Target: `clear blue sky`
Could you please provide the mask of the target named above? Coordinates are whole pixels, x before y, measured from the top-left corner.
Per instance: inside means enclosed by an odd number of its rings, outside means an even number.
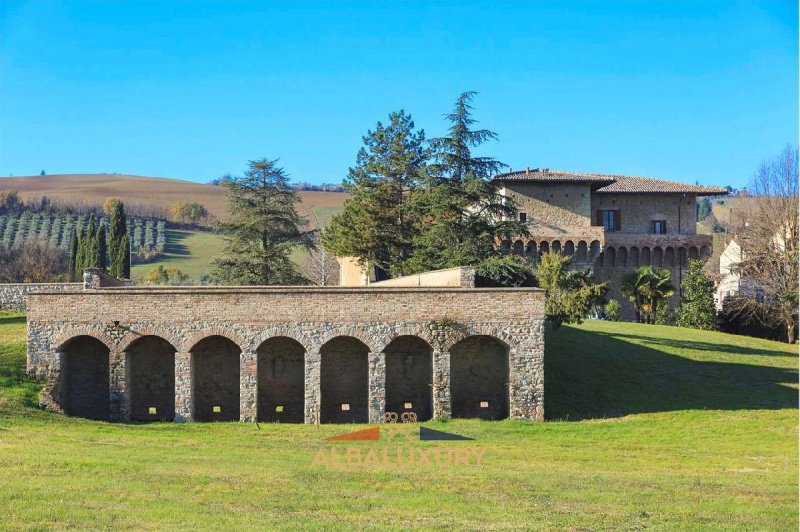
[[[364,133],[393,110],[405,108],[430,137],[444,133],[443,115],[462,90],[478,90],[476,117],[501,138],[483,151],[516,168],[535,167],[653,176],[711,185],[745,185],[760,160],[776,153],[788,142],[798,142],[798,15],[796,2],[487,2],[483,3],[335,2],[72,2],[1,0],[0,174],[111,172],[172,177],[204,182],[228,172],[240,173],[249,158],[278,158],[294,180],[339,182],[354,161]]]

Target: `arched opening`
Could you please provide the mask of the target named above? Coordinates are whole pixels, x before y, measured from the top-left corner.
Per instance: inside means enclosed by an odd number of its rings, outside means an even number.
[[[304,423],[304,393],[305,371],[304,363],[305,349],[298,341],[288,337],[274,337],[263,342],[257,349],[257,383],[258,389],[257,420],[267,422]]]
[[[502,240],[500,243],[500,249],[504,251],[510,251],[511,249],[511,241],[509,240]]]
[[[561,243],[559,240],[555,240],[551,242],[551,250],[555,253],[560,253],[561,251]]]
[[[342,336],[331,339],[321,347],[321,394],[320,423],[366,423],[368,419],[368,358],[369,348],[355,337]]]
[[[588,258],[588,247],[586,241],[580,241],[577,246],[576,261],[581,262],[587,262]]]
[[[240,418],[240,348],[231,340],[222,336],[216,335],[202,339],[191,350],[192,357],[194,417],[195,421],[234,421]]]
[[[457,343],[450,349],[451,365],[451,390],[452,414],[454,418],[504,419],[509,416],[509,402],[508,387],[509,373],[508,348],[504,343],[493,337],[480,335],[469,337]]]
[[[539,248],[539,253],[540,257],[550,251],[550,247],[548,242],[544,241],[540,243]]]
[[[661,247],[654,247],[652,255],[652,262],[653,266],[659,267],[663,267],[663,256]]]
[[[611,247],[607,247],[602,253],[603,257],[603,266],[608,267],[614,267],[616,262],[616,253],[615,248]]]
[[[700,250],[700,257],[703,258],[708,258],[712,255],[712,251],[710,247],[706,246],[703,246]]]
[[[601,246],[599,240],[595,240],[591,242],[589,249],[589,256],[591,261],[598,257],[601,251]]]
[[[175,348],[166,340],[157,336],[144,336],[134,341],[126,350],[128,383],[130,396],[130,419],[136,421],[173,421],[175,416]]]
[[[538,260],[538,254],[535,241],[529,241],[526,247],[526,255],[529,259],[532,264],[536,264]]]
[[[630,252],[629,257],[631,267],[636,267],[640,266],[640,262],[639,251],[638,247],[630,247]]]
[[[575,247],[573,241],[567,241],[564,245],[563,251],[564,255],[571,256],[573,256],[575,252]]]
[[[512,253],[515,255],[523,255],[524,253],[524,243],[520,240],[516,240],[513,244]]]
[[[640,264],[642,265],[651,265],[651,252],[649,247],[645,247],[641,249]]]
[[[664,261],[664,266],[668,268],[675,266],[675,259],[674,248],[670,246],[665,248]]]
[[[623,267],[627,267],[628,259],[627,248],[623,247],[619,247],[617,251],[617,260],[616,262],[618,266]]]
[[[679,264],[684,267],[688,265],[686,248],[682,247],[678,249],[678,256]]]
[[[69,340],[61,350],[61,376],[63,384],[62,406],[66,415],[98,420],[108,420],[110,416],[109,363],[109,348],[102,342],[90,336],[78,336]]]
[[[692,259],[698,259],[699,257],[699,252],[697,247],[693,246],[692,245],[689,249],[689,258]]]
[[[386,356],[386,412],[393,412],[399,415],[405,412],[412,412],[416,414],[418,422],[432,419],[432,350],[429,344],[416,336],[400,336],[392,341],[384,351]]]

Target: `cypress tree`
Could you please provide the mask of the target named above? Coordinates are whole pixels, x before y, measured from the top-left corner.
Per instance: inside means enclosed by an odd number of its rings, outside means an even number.
[[[124,279],[130,279],[130,241],[127,236],[128,235],[123,235],[122,239],[122,244],[120,247],[120,262],[122,271],[120,277]]]
[[[127,235],[127,228],[126,217],[124,209],[124,203],[120,201],[116,201],[111,208],[111,215],[108,239],[108,253],[110,260],[109,274],[119,278],[125,277],[126,265],[129,276],[130,263],[130,245]],[[126,246],[128,250],[127,254],[121,249]]]
[[[106,231],[105,224],[101,224],[98,228],[96,242],[97,240],[97,247],[98,251],[99,259],[98,267],[104,270],[108,269],[107,268],[107,248]]]
[[[70,239],[69,262],[69,277],[70,281],[76,281],[76,263],[78,256],[78,252],[79,246],[77,230],[73,226]]]

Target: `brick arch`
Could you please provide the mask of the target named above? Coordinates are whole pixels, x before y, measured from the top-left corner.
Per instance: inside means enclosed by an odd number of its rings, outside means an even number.
[[[266,341],[273,338],[285,337],[293,340],[297,342],[308,352],[312,350],[312,340],[305,334],[298,331],[294,327],[287,325],[279,325],[266,328],[252,338],[251,343],[255,351]]]
[[[252,346],[250,341],[231,328],[224,326],[212,326],[191,333],[182,344],[181,348],[181,352],[188,352],[203,339],[212,336],[221,336],[226,338],[236,344],[242,352],[250,352],[254,351],[254,347]]]
[[[426,342],[432,349],[435,347],[436,343],[434,336],[430,330],[422,326],[406,325],[402,325],[389,332],[382,340],[383,345],[379,351],[384,351],[391,343],[395,339],[402,336],[412,336],[417,337]]]
[[[468,325],[466,329],[458,334],[448,335],[442,346],[443,350],[448,351],[456,344],[462,340],[472,336],[487,336],[492,337],[504,344],[510,351],[518,347],[518,343],[512,334],[498,327],[490,325]]]
[[[358,339],[368,347],[371,352],[379,352],[383,346],[377,344],[375,339],[370,336],[367,332],[353,325],[346,325],[327,330],[318,338],[314,346],[317,350],[334,338],[341,336],[349,336]]]
[[[182,343],[180,337],[166,330],[155,327],[149,326],[145,326],[137,327],[137,330],[130,330],[124,335],[120,341],[120,350],[125,351],[129,349],[134,342],[146,336],[155,336],[161,338],[170,343],[173,348],[177,351],[180,347]]]
[[[61,351],[68,342],[74,338],[81,336],[90,336],[100,341],[111,351],[116,350],[116,341],[104,331],[97,326],[91,325],[78,325],[67,330],[59,334],[51,345],[54,350]]]

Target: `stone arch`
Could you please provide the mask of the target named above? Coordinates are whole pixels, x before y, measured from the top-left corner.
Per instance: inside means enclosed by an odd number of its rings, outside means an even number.
[[[640,263],[639,248],[635,246],[630,248],[629,256],[630,266],[633,267],[639,267]]]
[[[702,246],[700,250],[700,257],[703,258],[709,258],[712,254],[712,249],[708,246]]]
[[[305,362],[306,348],[293,337],[273,335],[259,343],[256,350],[257,362],[257,420],[268,422],[302,423],[304,419],[305,379]]]
[[[433,369],[432,356],[433,350],[429,342],[417,336],[403,335],[395,338],[384,348],[386,364],[386,411],[401,414],[405,412],[412,412],[416,414],[418,421],[425,421],[431,419],[433,414],[432,395]]]
[[[66,415],[99,420],[110,420],[110,351],[108,345],[92,335],[80,334],[63,342],[59,345],[61,368],[60,372],[62,388],[61,405]]]
[[[560,253],[562,252],[562,248],[560,240],[556,239],[557,240],[553,240],[550,244],[551,250],[555,253]]]
[[[211,336],[218,336],[223,337],[232,342],[242,351],[253,351],[253,346],[250,340],[235,330],[230,327],[221,325],[216,325],[191,332],[183,343],[182,351],[185,352],[191,351],[198,343]]]
[[[497,327],[489,325],[474,324],[468,326],[462,330],[448,335],[446,340],[442,344],[441,349],[448,352],[455,344],[471,336],[489,336],[493,337],[507,346],[510,350],[518,347],[517,339],[507,331]]]
[[[126,363],[126,373],[130,402],[130,418],[134,421],[173,421],[175,417],[175,357],[176,349],[172,343],[160,336],[154,335],[141,335],[127,344],[125,349]]]
[[[240,346],[229,337],[218,334],[213,334],[197,341],[190,349],[192,360],[194,417],[195,421],[234,421],[240,419]]]
[[[616,261],[618,266],[623,267],[627,267],[628,261],[628,255],[626,247],[619,247],[617,250],[617,259]]]
[[[501,250],[509,252],[511,249],[512,244],[510,240],[506,239],[505,240],[501,240],[500,245],[501,246],[499,246]]]
[[[539,245],[539,254],[540,256],[549,252],[550,250],[550,246],[548,242],[546,241],[542,241]]]
[[[646,266],[651,264],[651,251],[649,247],[644,247],[641,249],[640,260],[640,264]]]
[[[80,336],[89,336],[101,342],[111,351],[116,345],[116,341],[104,331],[95,326],[87,325],[79,325],[70,328],[56,336],[51,346],[57,351],[62,351],[65,345],[73,339]]]
[[[524,254],[524,243],[520,240],[516,240],[513,244],[512,250],[512,254],[516,255],[520,255],[520,256]]]
[[[669,268],[675,266],[675,257],[674,248],[668,245],[665,249],[663,263],[665,267]]]
[[[652,262],[653,266],[659,267],[663,267],[663,253],[661,247],[654,247],[652,254]]]
[[[371,335],[364,330],[354,325],[346,325],[328,329],[316,339],[316,348],[319,349],[326,343],[335,338],[341,336],[349,336],[357,339],[367,346],[370,352],[380,352],[382,347],[380,338]]]
[[[380,349],[375,349],[374,352],[379,352],[384,351],[389,344],[397,338],[403,336],[417,336],[431,346],[435,346],[437,342],[434,334],[430,328],[420,325],[399,325],[382,337],[383,341]]]
[[[369,383],[369,357],[370,347],[355,336],[338,335],[325,342],[320,349],[321,368],[320,389],[321,404],[320,409],[320,423],[368,423]]]
[[[133,343],[142,338],[149,336],[154,336],[159,337],[170,343],[176,350],[181,347],[183,343],[179,335],[175,334],[165,329],[149,325],[142,325],[135,328],[131,327],[119,341],[119,350],[126,352]]]
[[[314,343],[309,337],[295,326],[289,325],[277,325],[265,328],[251,338],[251,344],[255,350],[269,339],[279,337],[285,337],[293,340],[300,344],[306,352],[314,350]]]
[[[537,253],[537,249],[536,242],[532,240],[529,240],[526,246],[525,253],[525,254],[530,257],[534,257]]]
[[[463,418],[502,419],[509,416],[509,361],[510,349],[506,343],[493,336],[475,335],[460,340],[450,350],[452,414],[454,418]]]
[[[695,246],[691,246],[688,251],[688,255],[689,259],[699,259],[699,251],[697,247]]]
[[[588,259],[588,247],[587,242],[582,240],[578,244],[576,254],[576,262],[586,262]]]
[[[616,266],[616,252],[614,247],[608,247],[602,252],[603,260],[603,267],[612,267]]]
[[[602,247],[598,240],[593,240],[589,247],[589,259],[592,261],[601,253]]]
[[[573,256],[575,253],[575,246],[573,240],[569,240],[565,242],[563,250],[563,254],[569,256]]]

